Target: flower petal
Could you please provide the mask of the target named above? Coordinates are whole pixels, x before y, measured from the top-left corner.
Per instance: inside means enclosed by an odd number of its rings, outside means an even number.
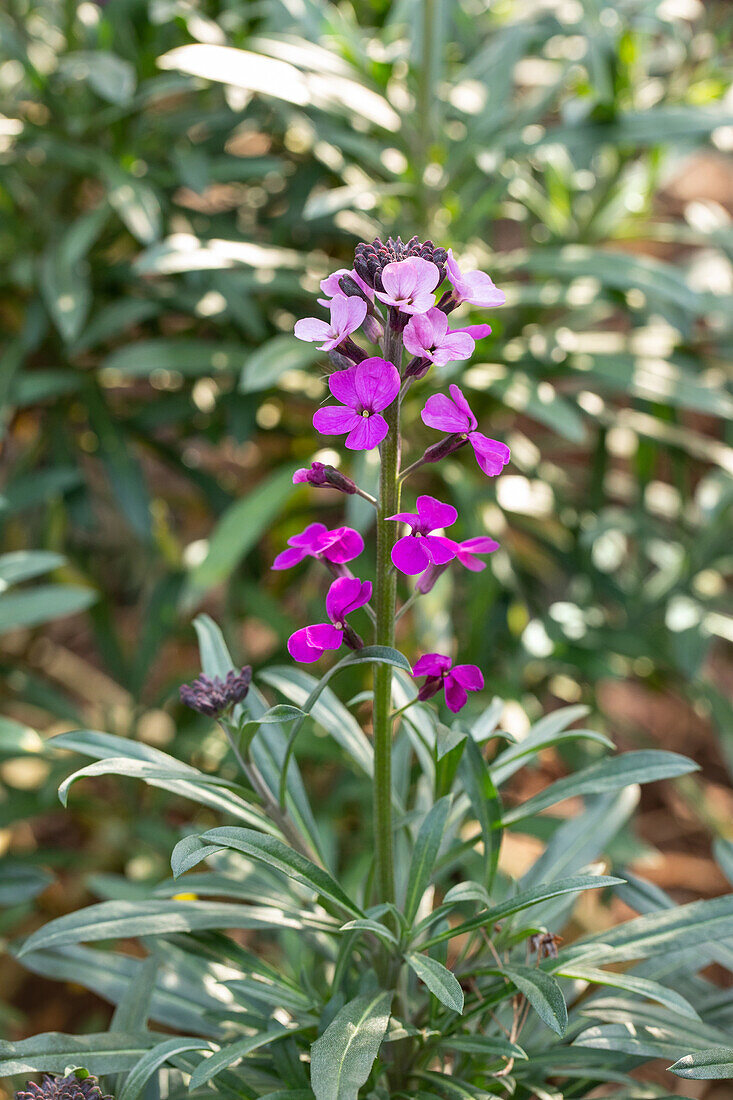
[[[326,527],[323,523],[317,522],[310,524],[299,534],[294,536],[288,540],[288,545],[295,547],[302,547],[308,550],[315,547],[318,542],[327,531]]]
[[[469,436],[469,440],[473,448],[478,465],[487,476],[495,476],[501,473],[502,469],[510,461],[510,448],[505,444],[489,438],[478,432],[472,432]]]
[[[345,440],[345,446],[352,450],[370,450],[377,446],[388,434],[389,428],[385,419],[378,412],[367,417],[355,416],[355,424]]]
[[[398,540],[391,552],[391,559],[396,568],[406,575],[414,576],[422,572],[430,563],[430,558],[421,538],[410,535]]]
[[[341,564],[351,561],[360,555],[364,548],[364,540],[358,532],[348,527],[341,527],[328,532],[322,537],[320,553],[326,560],[337,564]]]
[[[445,565],[457,556],[457,544],[451,539],[440,536],[428,535],[421,539],[432,561],[436,565]]]
[[[477,425],[477,420],[469,404],[460,388],[454,384],[449,385],[449,391],[456,406],[459,410],[470,422],[471,426],[471,430],[475,429]]]
[[[302,663],[311,663],[319,659],[326,647],[317,644],[318,634],[313,639],[312,632],[315,627],[304,627],[293,633],[288,640],[287,645],[288,650],[293,659]],[[330,624],[320,624],[320,625],[330,627]]]
[[[316,318],[309,317],[297,321],[294,327],[294,335],[299,339],[306,342],[315,342],[328,339],[331,329],[329,323]]]
[[[363,408],[378,412],[390,405],[400,391],[400,375],[393,364],[379,357],[373,357],[364,360],[354,368],[354,384],[359,405]]]
[[[475,427],[475,422],[459,410],[453,401],[444,394],[436,394],[429,397],[421,414],[421,418],[426,425],[448,433],[466,432]]]
[[[476,665],[468,664],[455,665],[449,675],[456,680],[465,688],[472,691],[481,690],[484,686],[484,678],[482,672]]]
[[[417,677],[425,675],[430,676],[438,676],[450,669],[451,661],[449,657],[436,653],[430,653],[420,657],[412,669],[412,676]]]
[[[277,570],[282,570],[291,568],[298,564],[308,555],[308,551],[304,548],[292,547],[278,554],[273,563],[270,569]]]
[[[355,410],[358,404],[358,397],[356,385],[356,373],[358,368],[356,364],[344,370],[337,370],[329,376],[328,383],[331,394],[339,401],[351,409]]]
[[[426,532],[450,526],[456,521],[458,513],[454,506],[440,502],[430,495],[422,495],[417,498],[417,509],[421,525]]]
[[[344,434],[351,431],[362,418],[358,416],[350,409],[340,406],[326,406],[317,410],[313,418],[313,426],[322,434]]]
[[[418,526],[420,522],[420,518],[417,513],[401,512],[385,518],[389,520],[404,522],[414,528]]]
[[[453,713],[460,711],[467,701],[467,694],[465,690],[458,681],[454,679],[451,672],[446,677],[444,683],[444,689],[446,704]]]
[[[469,334],[461,332],[454,332],[446,335],[433,353],[433,359],[437,365],[442,366],[454,361],[461,361],[470,358],[475,349],[475,341]]]
[[[351,334],[362,324],[367,312],[367,304],[363,299],[356,297],[336,296],[331,303],[331,328],[339,334],[340,340]]]
[[[348,613],[359,608],[371,598],[372,587],[370,582],[363,582],[357,577],[343,577],[337,579],[331,584],[326,599],[326,608],[330,619],[334,622],[342,622]]]

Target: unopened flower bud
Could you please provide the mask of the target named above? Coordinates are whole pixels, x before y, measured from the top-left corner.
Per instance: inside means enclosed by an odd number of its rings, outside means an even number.
[[[353,629],[349,623],[345,623],[343,630],[343,640],[345,645],[352,650],[357,651],[364,648],[364,643],[362,639]]]
[[[383,325],[375,315],[368,314],[365,319],[362,325],[363,332],[370,342],[376,344],[380,342],[384,334],[384,329]]]
[[[329,487],[351,496],[357,492],[357,486],[353,480],[333,467],[314,460],[310,468],[303,468],[296,471],[293,476],[293,484],[307,483],[316,487]]]
[[[353,365],[353,360],[346,356],[336,349],[333,349],[327,353],[330,361],[336,371],[346,370]]]
[[[372,306],[370,300],[352,276],[345,274],[339,281],[339,287],[346,297],[359,297],[366,301],[368,306]]]
[[[349,359],[349,366],[353,363],[358,363],[368,358],[367,352],[354,342],[350,337],[346,337],[338,346],[338,350]]]
[[[419,701],[425,701],[431,698],[439,692],[444,684],[441,676],[428,677],[425,682],[419,690],[417,697]]]
[[[452,289],[444,292],[437,304],[437,308],[447,315],[451,313],[457,306],[459,304],[455,297]]]
[[[421,460],[425,463],[434,463],[440,461],[462,447],[467,443],[467,438],[465,434],[461,433],[456,433],[448,436],[427,448]]]
[[[409,378],[420,379],[424,377],[428,372],[432,364],[430,360],[425,357],[415,356],[410,361],[405,369],[404,374],[405,379]]]
[[[414,588],[420,595],[425,595],[430,592],[441,575],[448,569],[449,563],[445,563],[440,565],[432,564],[419,576]]]

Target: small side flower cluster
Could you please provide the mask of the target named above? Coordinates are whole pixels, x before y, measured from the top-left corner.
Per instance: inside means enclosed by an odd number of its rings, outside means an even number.
[[[180,700],[192,709],[206,716],[218,718],[225,714],[235,705],[242,702],[247,695],[252,677],[252,667],[245,666],[238,672],[230,671],[224,680],[216,676],[210,677],[202,674],[189,685],[182,685],[180,689]]]
[[[29,1082],[15,1094],[15,1100],[112,1100],[112,1097],[104,1094],[97,1078],[91,1075],[81,1077],[72,1072],[65,1076],[44,1075],[41,1084]]]
[[[329,319],[305,318],[295,324],[295,336],[318,344],[328,355],[333,369],[327,381],[334,403],[317,409],[312,424],[321,435],[345,437],[345,447],[353,452],[383,448],[391,430],[386,411],[399,407],[408,388],[432,369],[472,357],[477,341],[492,332],[488,323],[451,328],[447,317],[458,305],[501,306],[506,298],[485,272],[462,272],[450,250],[413,238],[405,244],[398,238],[357,245],[353,269],[340,269],[322,281],[319,304],[329,311]],[[375,505],[382,522],[406,524],[407,532],[395,540],[390,554],[394,569],[409,577],[417,577],[413,596],[425,595],[453,561],[475,572],[487,566],[481,557],[498,549],[496,541],[484,535],[458,542],[444,533],[458,520],[456,508],[427,495],[418,496],[415,510],[380,515],[380,504],[334,467],[314,462],[310,468],[298,470],[293,481],[362,495]],[[348,567],[365,548],[360,534],[345,526],[329,531],[321,524],[311,524],[276,557],[273,569],[286,569],[309,557],[322,561],[336,577],[325,598],[328,621],[297,629],[287,647],[295,660],[309,663],[344,644],[355,649],[364,644],[346,619],[363,607],[371,615],[372,584],[354,575]],[[400,481],[423,464],[437,462],[467,444],[472,448],[481,471],[496,477],[510,459],[508,446],[479,432],[477,419],[459,386],[450,385],[448,393],[429,396],[421,415],[425,424],[445,434],[400,476]],[[443,689],[447,706],[454,712],[465,706],[468,692],[483,688],[483,674],[473,665],[454,665],[446,655],[426,654],[414,666],[413,675],[427,678],[418,695],[424,701]],[[354,338],[358,331],[379,350],[374,355]],[[439,298],[439,287],[447,277],[448,286]]]

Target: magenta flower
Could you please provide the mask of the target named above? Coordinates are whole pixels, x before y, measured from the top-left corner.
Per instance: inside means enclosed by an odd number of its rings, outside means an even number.
[[[454,303],[468,302],[477,306],[494,307],[504,305],[506,301],[505,293],[497,288],[488,274],[478,271],[462,274],[453,256],[452,250],[448,248],[448,258],[446,264],[446,274],[454,289],[451,296]]]
[[[363,323],[367,310],[367,303],[359,297],[337,296],[329,303],[330,321],[326,322],[317,318],[306,318],[297,321],[294,327],[294,336],[303,341],[316,343],[321,340],[320,350],[329,351],[335,348],[355,331]]]
[[[413,315],[405,327],[403,339],[405,348],[414,356],[427,359],[440,367],[452,361],[464,360],[470,357],[475,349],[475,338],[487,335],[491,332],[490,325],[478,325],[462,330],[449,330],[447,315],[442,310],[432,307],[426,313]]]
[[[353,280],[368,300],[374,302],[374,289],[368,285],[354,269],[341,268],[336,271],[320,282],[320,287],[323,293],[330,299],[341,296],[346,297],[340,285],[341,278],[346,275]],[[326,299],[318,299],[319,304],[329,307],[330,302]]]
[[[331,622],[316,624],[302,628],[291,635],[287,642],[288,651],[294,660],[304,663],[312,663],[319,659],[326,650],[338,650],[345,640],[352,642],[356,637],[346,621],[346,616],[366,604],[372,596],[372,584],[353,577],[340,577],[332,583],[326,597],[326,610]]]
[[[416,498],[417,513],[397,513],[387,519],[408,523],[412,529],[410,534],[398,540],[392,550],[391,559],[396,568],[407,575],[415,575],[423,572],[428,566],[445,564],[456,556],[456,542],[444,536],[432,535],[433,531],[452,525],[457,520],[457,511],[453,506],[442,503],[427,494]]]
[[[331,374],[328,381],[331,394],[346,407],[328,406],[318,409],[313,418],[314,427],[322,434],[348,434],[344,444],[351,450],[370,450],[382,442],[388,432],[388,425],[381,413],[396,397],[400,388],[400,375],[393,364],[379,357],[371,357],[342,371]]]
[[[473,448],[477,462],[484,473],[490,476],[497,476],[510,459],[510,448],[505,444],[489,438],[475,430],[478,422],[459,387],[452,383],[449,387],[451,397],[439,394],[429,397],[421,414],[423,420],[426,425],[453,434],[457,433],[465,436]]]
[[[484,685],[484,678],[479,668],[474,665],[453,665],[450,658],[440,654],[434,653],[422,656],[413,667],[412,672],[414,677],[426,676],[426,679],[418,694],[418,699],[424,701],[435,695],[443,688],[446,704],[453,713],[458,712],[467,703],[467,692],[481,690]]]
[[[348,527],[340,527],[329,531],[323,523],[312,523],[304,531],[288,540],[289,549],[283,551],[276,558],[271,568],[275,570],[288,569],[298,564],[307,557],[313,557],[337,564],[343,564],[356,558],[364,549],[363,538],[358,532]]]
[[[419,257],[413,257],[408,259],[389,263],[381,271],[383,290],[376,292],[376,296],[387,305],[394,307],[407,314],[422,314],[435,305],[434,291],[440,279],[440,272],[434,263]]]

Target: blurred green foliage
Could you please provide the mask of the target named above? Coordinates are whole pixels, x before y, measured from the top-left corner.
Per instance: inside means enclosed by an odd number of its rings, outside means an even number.
[[[241,651],[252,641],[255,662],[281,653],[285,636],[323,596],[318,573],[306,571],[299,586],[268,574],[271,557],[317,508],[324,521],[341,516],[343,499],[293,488],[290,475],[313,451],[311,407],[324,394],[315,351],[290,337],[294,318],[312,313],[319,277],[347,262],[356,240],[390,232],[429,234],[490,273],[509,296],[462,381],[484,429],[511,444],[514,465],[494,490],[463,453],[415,481],[460,503],[464,537],[486,530],[503,543],[485,574],[443,578],[410,627],[435,644],[454,636],[488,674],[489,686],[512,699],[583,701],[604,712],[598,686],[619,679],[683,697],[717,727],[725,760],[733,768],[732,709],[712,665],[733,634],[724,588],[731,569],[731,396],[724,369],[730,350],[733,233],[728,212],[732,115],[725,103],[729,18],[722,3],[704,13],[669,2],[400,0],[394,4],[208,0],[10,0],[0,13],[0,313],[2,329],[2,549],[35,548],[65,557],[51,564],[55,581],[96,591],[90,611],[50,635],[83,663],[66,677],[37,655],[38,620],[29,620],[0,660],[11,711],[38,724],[76,723],[113,710],[115,731],[131,736],[171,737],[162,709],[195,663],[188,624],[193,608],[214,605]],[[109,683],[102,700],[85,687],[85,669],[100,666]],[[448,370],[432,374],[414,402],[447,385]],[[455,621],[448,620],[450,584],[460,587]],[[433,438],[427,429],[411,443],[416,457]],[[31,576],[17,589],[42,604]],[[157,823],[133,823],[150,838]]]

